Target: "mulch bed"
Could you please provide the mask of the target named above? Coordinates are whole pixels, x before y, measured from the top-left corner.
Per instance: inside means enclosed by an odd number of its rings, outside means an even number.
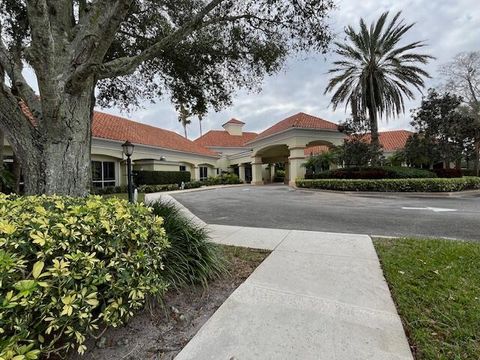
[[[99,359],[132,360],[165,360],[174,358],[229,296],[255,269],[268,255],[267,251],[239,248],[224,246],[225,255],[229,262],[229,273],[219,279],[212,281],[206,289],[200,286],[177,290],[172,290],[167,293],[163,304],[153,305],[137,315],[126,325],[118,329],[110,328],[98,339],[88,341],[87,345],[88,349],[84,356],[74,355],[69,359],[81,360]]]

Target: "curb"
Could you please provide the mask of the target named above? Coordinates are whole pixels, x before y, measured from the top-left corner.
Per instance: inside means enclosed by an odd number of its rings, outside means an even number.
[[[162,201],[168,203],[172,203],[179,209],[180,213],[197,225],[203,228],[205,228],[209,225],[195,215],[187,208],[170,195],[167,193],[156,193],[152,194],[146,194],[145,198],[145,202],[147,205],[154,202],[158,201]],[[154,195],[152,196],[147,196],[148,195]]]
[[[362,195],[375,195],[379,196],[386,195],[399,196],[422,197],[460,197],[464,195],[480,195],[480,190],[469,190],[453,192],[396,192],[380,191],[376,192],[368,191],[346,191],[321,189],[301,188],[294,185],[293,189],[300,191],[305,191],[321,193],[321,192],[328,193],[338,194],[355,195],[355,194]]]

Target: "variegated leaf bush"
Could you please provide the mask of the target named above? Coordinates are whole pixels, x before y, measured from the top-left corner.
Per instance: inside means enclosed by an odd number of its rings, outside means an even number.
[[[148,296],[162,296],[168,286],[164,273],[163,259],[169,243],[162,225],[163,219],[153,214],[152,209],[142,204],[129,204],[124,200],[94,196],[86,198],[75,198],[52,196],[8,196],[0,194],[0,359],[5,360],[35,359],[52,354],[63,354],[74,349],[82,354],[86,349],[84,342],[88,336],[97,334],[106,326],[119,326],[131,317],[135,311],[143,307]]]

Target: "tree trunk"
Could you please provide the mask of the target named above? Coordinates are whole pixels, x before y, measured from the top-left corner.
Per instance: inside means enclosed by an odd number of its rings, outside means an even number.
[[[38,135],[33,142],[16,150],[23,172],[26,194],[53,194],[75,196],[86,196],[89,192],[91,180],[91,165],[90,161],[91,145],[91,120],[93,113],[94,98],[92,97],[93,85],[80,94],[72,95],[66,94],[62,95],[62,100],[51,107],[49,102],[42,102],[44,114],[53,114],[55,116],[43,117],[38,127]]]
[[[371,139],[371,143],[376,149],[380,149],[380,144],[379,140],[378,127],[377,112],[374,88],[373,79],[370,75],[369,84],[370,100],[368,108],[369,114],[370,125]],[[376,155],[372,160],[372,165],[378,165],[379,161],[378,157]]]

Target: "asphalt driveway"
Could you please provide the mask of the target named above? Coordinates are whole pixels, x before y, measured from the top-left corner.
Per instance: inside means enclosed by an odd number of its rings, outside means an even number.
[[[208,224],[232,225],[287,229],[366,234],[370,235],[393,236],[441,237],[480,241],[480,193],[467,193],[451,195],[435,194],[379,194],[340,193],[300,190],[295,190],[283,185],[272,185],[268,186],[247,186],[228,188],[222,188],[204,191],[171,194],[179,201]]]

